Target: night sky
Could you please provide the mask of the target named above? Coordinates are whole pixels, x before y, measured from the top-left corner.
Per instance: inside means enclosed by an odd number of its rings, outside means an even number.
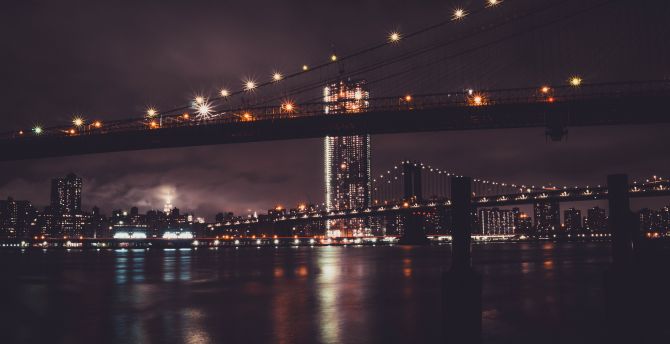
[[[0,17],[0,35],[3,45],[0,93],[4,106],[0,113],[2,133],[36,125],[69,124],[74,114],[107,120],[140,116],[149,104],[165,109],[184,105],[195,94],[212,93],[224,85],[237,90],[248,75],[265,81],[275,67],[288,72],[297,70],[303,63],[315,64],[328,58],[334,48],[340,55],[384,40],[389,31],[410,32],[447,18],[455,6],[481,6],[475,1],[245,1],[234,2],[154,1],[101,4],[88,1],[22,1],[4,5]],[[324,197],[322,140],[288,141],[116,153],[0,163],[0,198],[28,199],[40,207],[48,203],[50,178],[72,172],[84,177],[84,207],[100,206],[107,213],[116,208],[162,208],[168,192],[174,195],[173,205],[211,219],[217,211],[262,212],[278,203],[291,207],[299,202],[322,203]],[[668,149],[670,126],[572,128],[564,142],[546,142],[542,128],[533,129],[384,135],[372,136],[373,173],[378,175],[402,159],[420,160],[456,173],[513,183],[567,185],[604,183],[607,173],[627,172],[634,180],[656,175],[670,176]],[[658,7],[651,1],[633,5],[621,2],[524,38],[539,43],[536,50],[522,40],[456,59],[401,80],[415,91],[476,86],[496,88],[564,83],[572,73],[579,73],[588,82],[670,79],[669,25],[670,10],[667,4]],[[513,14],[539,2],[506,0],[501,5],[499,16]],[[400,94],[402,86],[396,86],[370,90],[372,95]],[[648,204],[657,207],[669,201],[663,198]],[[496,19],[494,12],[481,21]]]

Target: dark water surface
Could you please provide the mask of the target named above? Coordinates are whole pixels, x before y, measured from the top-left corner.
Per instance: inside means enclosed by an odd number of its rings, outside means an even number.
[[[72,251],[56,250],[0,251],[2,306],[0,311],[3,343],[434,343],[441,342],[441,272],[449,265],[450,245],[425,247],[330,247],[151,250],[130,250]],[[603,324],[602,278],[609,259],[609,243],[497,243],[474,245],[473,250],[474,267],[483,274],[484,338],[485,343],[594,343],[600,341]]]

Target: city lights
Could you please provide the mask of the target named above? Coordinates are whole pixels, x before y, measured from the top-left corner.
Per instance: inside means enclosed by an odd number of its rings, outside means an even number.
[[[501,0],[487,0],[487,5],[488,7],[492,7],[497,5],[501,3],[503,1]]]
[[[283,77],[281,73],[277,72],[274,72],[272,76],[272,78],[275,82],[278,81],[282,80]],[[248,83],[247,84],[248,86]]]
[[[572,76],[569,81],[571,86],[576,87],[580,86],[582,83],[582,78],[578,76]]]
[[[408,94],[408,96],[407,94],[404,98],[405,102],[409,102],[412,101],[412,96]]]
[[[159,126],[158,122],[157,122],[154,120],[153,120],[149,122],[149,127],[153,129],[158,128]]]
[[[204,97],[202,96],[196,96],[194,100],[195,104],[202,104],[206,101]]]
[[[459,8],[454,10],[452,18],[453,20],[457,20],[461,19],[467,15],[466,11],[463,9]]]
[[[38,126],[36,126],[33,128],[33,132],[38,135],[42,133],[43,131],[42,127]]]
[[[246,91],[250,91],[256,88],[257,86],[255,81],[250,79],[246,79],[248,80],[244,81],[244,90]]]
[[[333,62],[337,61],[338,58],[337,57],[335,54],[333,54],[330,56],[330,60]]]
[[[542,86],[544,87],[541,87],[540,91],[544,94],[546,94],[550,92],[551,88],[547,86]]]
[[[183,119],[188,120],[190,118],[190,114],[188,113],[183,113],[182,116]]]
[[[94,127],[97,128],[101,128],[102,126],[102,122],[100,121],[95,121],[93,124]]]
[[[302,68],[303,71],[307,71],[309,69],[308,65],[303,65]]]
[[[220,95],[223,97],[228,97],[230,94],[228,90],[227,89],[223,89],[220,91]]]
[[[75,117],[72,122],[76,127],[80,127],[84,124],[84,120],[80,117]]]
[[[389,34],[389,41],[392,42],[396,42],[400,40],[401,38],[401,37],[400,33],[394,31]]]

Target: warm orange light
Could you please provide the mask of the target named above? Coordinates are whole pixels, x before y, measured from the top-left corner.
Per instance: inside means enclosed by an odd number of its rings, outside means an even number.
[[[409,203],[408,202],[404,202],[403,205],[403,207],[408,208],[409,207]]]
[[[295,107],[293,103],[289,101],[287,101],[283,103],[281,107],[282,109],[283,110],[287,112],[293,112],[295,108]]]
[[[99,121],[95,121],[93,124],[95,128],[99,128],[102,127],[102,123]]]
[[[302,68],[303,71],[306,71],[310,68],[306,65],[303,65]]]
[[[396,42],[400,40],[401,38],[401,37],[400,33],[396,32],[391,32],[389,35],[389,41],[392,42]]]
[[[408,94],[408,96],[407,94],[404,99],[407,103],[408,102],[412,101],[412,96]]]
[[[156,128],[160,125],[155,121],[151,121],[149,124],[151,128]]]
[[[182,115],[183,119],[189,119],[190,117],[189,113],[185,113]]]
[[[70,129],[68,132],[70,133],[68,134],[74,135],[76,133],[74,129]]]
[[[555,99],[554,97],[550,97],[546,100],[550,103],[552,103],[556,100]]]
[[[23,135],[24,133],[23,129],[22,131],[21,129],[19,132],[19,135]]]
[[[245,112],[242,116],[242,121],[251,121],[253,120],[253,116],[248,112]]]
[[[546,86],[544,86],[541,88],[541,92],[545,94],[549,93],[550,89],[551,91],[550,87]]]
[[[331,61],[333,62],[337,61],[338,58],[337,57],[335,54],[332,54],[330,57]]]
[[[468,100],[469,104],[473,106],[478,106],[485,105],[487,104],[487,100],[485,96],[484,95],[475,93],[475,94],[471,96]]]

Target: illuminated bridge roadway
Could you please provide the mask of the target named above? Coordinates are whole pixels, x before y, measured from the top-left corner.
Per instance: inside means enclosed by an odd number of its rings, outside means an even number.
[[[196,120],[193,114],[185,113],[155,117],[104,122],[96,121],[79,127],[67,126],[40,128],[38,134],[28,129],[0,134],[0,161],[5,161],[98,153],[163,148],[324,137],[329,135],[384,134],[434,131],[540,127],[545,129],[548,136],[557,141],[565,135],[568,127],[606,125],[656,124],[670,122],[667,104],[670,97],[670,81],[653,81],[649,82],[585,84],[578,87],[562,86],[544,92],[536,88],[478,91],[474,94],[467,91],[421,95],[401,95],[396,97],[370,98],[369,108],[362,112],[341,114],[324,114],[325,102],[220,110],[208,120]]]
[[[502,195],[472,197],[472,203],[473,207],[492,207],[529,204],[537,202],[567,202],[601,200],[607,200],[608,194],[607,187],[601,187],[550,188],[523,193],[514,193]],[[399,215],[406,214],[416,211],[429,210],[438,207],[451,207],[451,201],[447,199],[414,203],[404,202],[400,204],[392,204],[364,209],[356,209],[348,211],[330,212],[308,212],[297,215],[287,215],[270,219],[276,223],[286,223],[290,224],[313,221],[374,216]],[[670,196],[670,180],[663,179],[644,183],[630,185],[629,194],[631,198],[653,197]],[[255,219],[222,223],[219,229],[232,228],[239,226],[246,226],[264,223]]]

